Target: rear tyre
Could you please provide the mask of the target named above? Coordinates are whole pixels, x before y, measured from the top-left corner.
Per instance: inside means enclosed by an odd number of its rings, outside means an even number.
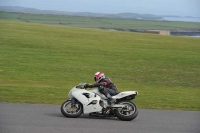
[[[130,121],[136,118],[138,114],[138,109],[137,107],[133,102],[129,101],[121,101],[123,102],[119,102],[118,104],[122,104],[126,106],[125,108],[120,109],[116,109],[115,111],[115,115],[116,115],[118,119],[125,121]]]
[[[83,108],[81,103],[77,102],[76,103],[74,106],[71,102],[71,100],[68,100],[64,102],[61,106],[61,110],[62,114],[66,117],[73,118],[79,117],[83,112]]]

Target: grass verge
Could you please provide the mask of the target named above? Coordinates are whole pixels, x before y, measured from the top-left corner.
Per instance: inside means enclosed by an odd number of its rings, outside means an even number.
[[[120,91],[131,90],[137,90],[139,94],[134,101],[140,108],[163,109],[196,110],[200,110],[200,67],[200,39],[196,38],[166,36],[112,31],[108,31],[92,29],[77,28],[61,26],[24,23],[0,20],[0,25],[0,80],[0,102],[38,103],[61,104],[67,97],[67,93],[72,87],[81,82],[93,83],[93,74],[97,71],[104,71],[106,75],[112,79],[118,87]]]

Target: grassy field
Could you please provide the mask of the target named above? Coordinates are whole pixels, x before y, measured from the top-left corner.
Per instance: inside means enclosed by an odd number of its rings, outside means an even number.
[[[0,95],[0,102],[36,103],[61,104],[67,97],[67,93],[72,87],[81,82],[93,83],[93,74],[97,71],[104,71],[106,75],[112,79],[118,87],[120,91],[133,90],[140,92],[134,101],[140,108],[163,109],[194,110],[200,110],[200,38],[178,37],[136,33],[79,28],[63,26],[37,24],[29,23],[0,20]]]
[[[200,30],[200,23],[190,22],[180,22],[160,21],[154,21],[140,20],[120,19],[99,18],[91,17],[80,17],[68,16],[50,15],[32,14],[20,13],[16,13],[0,12],[0,20],[12,20],[26,22],[35,23],[50,24],[59,25],[88,28],[99,28],[108,29],[129,30],[185,30],[183,31],[190,30]]]

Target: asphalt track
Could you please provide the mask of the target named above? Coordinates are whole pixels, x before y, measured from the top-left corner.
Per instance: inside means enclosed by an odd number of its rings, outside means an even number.
[[[0,103],[0,133],[200,133],[200,111],[182,111],[160,110],[152,110],[140,109],[138,117],[132,121],[122,121],[115,118],[96,118],[83,115],[78,118],[66,118],[61,114],[59,105],[27,104]]]

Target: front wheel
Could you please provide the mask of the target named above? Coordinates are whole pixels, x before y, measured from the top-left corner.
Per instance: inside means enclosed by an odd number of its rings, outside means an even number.
[[[74,104],[71,103],[71,100],[68,100],[64,102],[61,106],[61,110],[62,114],[66,117],[75,118],[80,116],[83,112],[83,108],[81,103],[77,102]]]
[[[126,106],[125,108],[120,109],[116,109],[115,111],[115,115],[116,115],[118,119],[126,121],[130,121],[136,118],[138,114],[138,110],[137,107],[133,102],[129,101],[121,101],[123,102],[119,102],[118,104],[122,104]]]

